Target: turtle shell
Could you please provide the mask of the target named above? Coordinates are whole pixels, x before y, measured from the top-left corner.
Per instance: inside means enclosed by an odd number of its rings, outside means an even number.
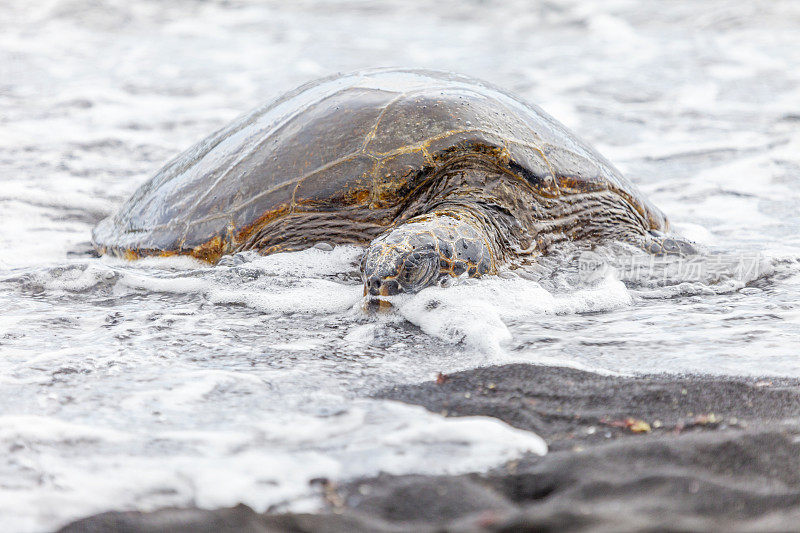
[[[117,214],[102,221],[93,231],[94,244],[102,251],[135,257],[139,255],[185,253],[213,261],[224,253],[237,250],[258,227],[270,220],[301,212],[326,212],[329,220],[340,215],[344,225],[354,212],[373,213],[377,224],[388,225],[409,190],[409,183],[427,170],[446,164],[449,154],[476,151],[492,154],[508,169],[545,194],[556,196],[568,190],[612,189],[622,195],[656,230],[665,228],[664,215],[647,201],[608,161],[539,108],[484,82],[454,73],[404,69],[375,69],[321,79],[303,86],[243,116],[180,154],[137,190]],[[291,223],[281,229],[292,232]]]

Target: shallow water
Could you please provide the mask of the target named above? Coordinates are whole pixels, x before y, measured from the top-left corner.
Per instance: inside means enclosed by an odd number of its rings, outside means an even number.
[[[0,21],[0,445],[0,520],[9,530],[42,531],[82,515],[112,508],[147,509],[167,505],[220,506],[243,501],[257,508],[312,508],[318,504],[308,480],[397,472],[452,472],[485,469],[528,450],[543,451],[539,438],[486,418],[450,419],[413,407],[365,398],[382,387],[434,378],[436,373],[512,361],[564,364],[607,372],[697,372],[800,375],[796,348],[800,339],[800,105],[800,8],[794,2],[671,2],[668,11],[659,2],[548,2],[531,9],[528,2],[266,2],[145,2],[58,0],[10,3]],[[429,290],[399,304],[395,313],[375,315],[362,311],[356,248],[317,249],[262,258],[247,255],[213,268],[187,260],[146,260],[134,263],[67,255],[144,180],[173,155],[255,105],[310,78],[379,64],[449,69],[486,79],[531,99],[588,140],[638,183],[681,232],[709,249],[703,261],[652,265],[623,249],[600,251],[613,265],[586,277],[574,255],[500,277]]]

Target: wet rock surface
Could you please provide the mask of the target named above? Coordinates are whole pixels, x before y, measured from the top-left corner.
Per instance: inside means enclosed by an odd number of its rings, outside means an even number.
[[[477,531],[544,531],[741,530],[782,531],[795,529],[800,515],[800,380],[780,378],[737,378],[702,376],[653,376],[631,377],[603,376],[574,369],[517,364],[464,371],[426,383],[382,390],[381,397],[420,405],[448,416],[490,415],[522,429],[535,431],[546,439],[551,449],[545,457],[527,456],[482,474],[379,476],[338,485],[325,479],[318,483],[327,508],[317,514],[258,514],[246,506],[216,510],[164,510],[153,513],[106,513],[75,522],[61,531]]]

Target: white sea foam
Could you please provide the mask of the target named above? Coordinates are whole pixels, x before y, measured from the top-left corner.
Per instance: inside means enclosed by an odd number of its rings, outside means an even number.
[[[120,267],[124,268],[132,266],[138,269],[152,269],[172,271],[180,271],[204,269],[210,268],[209,264],[187,255],[178,255],[174,256],[148,256],[132,261],[112,256],[104,256],[100,258],[101,262],[110,266],[119,268]]]
[[[301,286],[260,292],[227,290],[211,290],[208,295],[210,301],[219,304],[242,304],[267,313],[292,313],[325,314],[346,311],[360,301],[363,291],[362,286],[346,285],[331,281],[315,279],[308,279]]]
[[[102,283],[115,280],[116,276],[112,270],[96,264],[84,265],[71,266],[38,272],[34,272],[31,277],[30,283],[38,285],[44,290],[57,294],[63,292],[70,292],[75,293],[89,290]]]
[[[434,287],[428,288],[399,304],[399,311],[408,320],[417,325],[425,332],[451,342],[464,342],[489,354],[498,355],[502,353],[502,345],[512,339],[507,322],[543,315],[606,311],[628,306],[632,302],[631,297],[624,285],[610,274],[598,287],[577,290],[570,293],[559,295],[548,292],[537,282],[515,277],[508,279],[489,277],[478,280],[467,280],[455,286],[446,288]]]
[[[350,1],[346,10],[315,2],[210,2],[196,3],[54,0],[5,3],[0,28],[0,357],[0,522],[7,531],[48,531],[90,512],[193,504],[316,509],[321,501],[308,479],[413,472],[432,473],[487,469],[526,450],[543,451],[538,437],[488,419],[446,419],[416,407],[363,398],[383,388],[498,362],[523,361],[611,372],[696,372],[799,375],[800,225],[798,99],[800,44],[797,9],[790,2],[678,2],[666,11],[659,2],[579,2],[555,0],[532,10],[528,0],[511,0],[491,5],[444,0],[432,4],[390,0],[365,9]],[[189,258],[147,258],[133,262],[66,255],[90,238],[92,225],[117,207],[168,159],[247,109],[314,76],[360,68],[373,63],[451,69],[484,78],[545,107],[619,166],[669,216],[676,231],[723,254],[761,253],[769,267],[741,280],[728,273],[691,282],[656,277],[624,286],[612,277],[588,288],[545,279],[486,279],[419,293],[385,316],[361,312],[356,249],[348,247],[259,257],[245,253],[213,267]]]
[[[241,304],[266,313],[292,313],[327,314],[346,311],[360,301],[363,289],[359,286],[329,280],[324,277],[352,270],[353,264],[363,251],[355,247],[338,247],[331,251],[312,249],[300,252],[275,254],[267,257],[254,256],[245,264],[248,271],[256,273],[261,282],[237,284],[223,281],[211,282],[204,277],[164,275],[163,268],[175,271],[203,271],[213,274],[214,268],[192,259],[170,257],[164,258],[146,258],[132,262],[106,261],[110,266],[121,267],[117,286],[144,291],[177,294],[201,294],[213,303],[222,305]],[[77,269],[45,284],[48,289],[80,290],[95,286],[99,281],[115,276],[111,270],[91,267],[84,270]],[[285,279],[299,278],[297,282],[286,284]],[[216,267],[223,270],[231,267]]]
[[[45,416],[25,415],[6,415],[0,417],[0,442],[14,443],[25,446],[50,445],[66,444],[70,446],[77,446],[90,441],[98,442],[102,441],[109,442],[123,441],[129,438],[124,432],[81,424],[71,423]]]
[[[210,290],[208,281],[200,278],[160,277],[144,274],[139,274],[128,272],[120,278],[119,285],[128,288],[155,292],[180,294],[199,293],[204,294]]]
[[[169,505],[196,505],[209,508],[246,503],[258,510],[306,495],[311,478],[345,479],[376,474],[381,471],[397,474],[420,471],[433,474],[465,472],[487,468],[525,452],[544,454],[547,446],[539,437],[485,417],[445,418],[420,408],[391,402],[363,401],[352,404],[347,411],[330,419],[298,414],[277,413],[273,419],[265,419],[246,429],[208,432],[186,431],[156,431],[150,434],[126,434],[118,431],[61,422],[43,417],[0,417],[0,443],[16,444],[15,461],[30,470],[20,477],[16,487],[0,487],[0,502],[15,505],[15,524],[21,529],[38,529],[49,517],[41,513],[42,501],[64,508],[58,515],[59,522],[120,505],[121,501],[136,502],[135,508],[148,509]],[[33,498],[18,489],[30,485],[29,475],[48,474]],[[162,446],[173,448],[168,461],[143,451]],[[74,447],[88,447],[93,455],[74,457]]]
[[[299,277],[316,277],[350,271],[356,266],[363,252],[363,248],[354,246],[336,246],[333,250],[327,251],[314,248],[292,253],[280,253],[267,256],[259,257],[252,262],[250,266],[270,275]]]

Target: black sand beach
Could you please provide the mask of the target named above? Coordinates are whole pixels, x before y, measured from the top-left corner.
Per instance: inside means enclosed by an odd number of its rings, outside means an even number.
[[[796,531],[800,525],[800,379],[660,375],[636,377],[603,376],[573,369],[517,364],[477,369],[439,377],[436,381],[382,391],[381,397],[419,405],[448,416],[492,415],[520,429],[535,431],[547,441],[550,451],[545,457],[527,456],[487,472],[455,476],[387,475],[340,484],[335,480],[314,480],[328,508],[317,514],[259,514],[245,506],[216,510],[170,509],[153,512],[108,512],[64,526],[61,532],[250,531],[342,532],[375,531]]]

